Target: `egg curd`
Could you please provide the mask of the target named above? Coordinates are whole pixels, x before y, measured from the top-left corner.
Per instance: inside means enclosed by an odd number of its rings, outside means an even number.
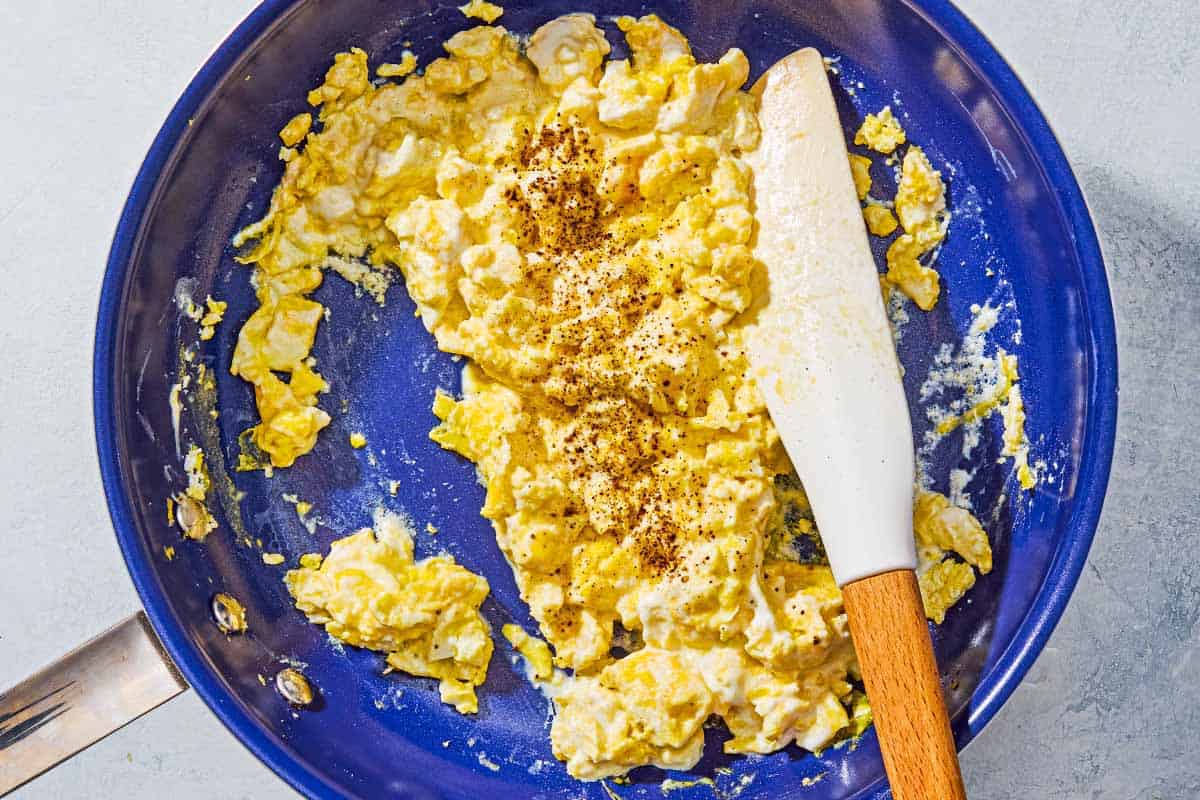
[[[387,653],[386,664],[395,669],[440,680],[441,699],[465,714],[478,711],[475,687],[484,681],[493,649],[490,632],[478,609],[490,590],[486,580],[456,564],[451,556],[437,556],[415,562],[412,532],[397,515],[379,514],[372,529],[365,529],[333,543],[327,556],[312,554],[302,557],[300,568],[288,572],[284,580],[298,607],[313,623],[322,624],[330,635],[349,644]]]
[[[893,153],[898,146],[904,144],[907,140],[907,135],[899,121],[894,116],[890,106],[886,106],[875,114],[868,114],[854,137],[854,144],[866,146],[882,154],[889,155]]]
[[[939,171],[933,168],[923,150],[918,145],[910,145],[904,153],[896,195],[889,204],[870,196],[872,185],[870,157],[850,153],[851,170],[859,200],[865,202],[863,213],[869,233],[879,237],[888,237],[901,227],[904,231],[890,245],[886,254],[887,270],[883,279],[884,289],[898,288],[923,311],[929,311],[936,305],[940,292],[940,278],[932,265],[939,247],[946,237],[951,217],[946,205],[946,188]],[[868,114],[854,138],[854,143],[874,151],[892,156],[898,147],[908,142],[907,134],[888,106],[876,114]]]
[[[400,82],[372,83],[363,50],[341,53],[309,101],[321,111],[283,129],[285,172],[264,218],[241,233],[261,304],[241,330],[231,370],[254,385],[261,422],[245,436],[249,465],[288,466],[310,449],[330,419],[317,400],[326,387],[309,352],[324,309],[309,296],[328,267],[380,295],[396,268],[441,350],[467,357],[462,396],[436,395],[434,440],[475,462],[488,491],[482,513],[491,523],[542,638],[508,625],[503,632],[553,699],[552,750],[578,779],[602,779],[644,764],[688,768],[700,758],[706,720],[719,717],[729,729],[728,753],[768,753],[794,742],[812,750],[862,728],[866,719],[841,597],[817,544],[810,510],[747,367],[742,313],[764,287],[764,272],[749,248],[755,229],[752,173],[741,157],[760,140],[755,100],[742,90],[750,65],[736,48],[713,63],[697,63],[684,36],[654,16],[618,18],[632,57],[606,60],[610,46],[590,15],[569,13],[538,28],[523,46],[502,28],[481,25],[446,41],[447,54]],[[386,652],[391,667],[440,679],[444,700],[471,712],[493,646],[478,610],[488,585],[445,557],[414,563],[411,536],[391,523],[376,523],[287,574],[297,606],[341,641]],[[928,611],[935,620],[991,565],[987,536],[974,518],[936,494],[924,494],[915,517]],[[889,278],[928,308],[936,299],[937,283],[916,260],[945,234],[944,192],[919,148],[908,148],[896,209],[905,231],[889,255]]]
[[[908,148],[903,158],[901,176],[894,203],[896,216],[904,231],[889,247],[886,254],[887,266],[886,279],[899,288],[923,310],[928,311],[936,305],[940,290],[939,274],[935,269],[919,260],[936,249],[946,237],[950,216],[946,209],[945,188],[938,171],[933,168],[921,148],[915,145]],[[872,223],[872,216],[867,214],[868,225]],[[881,234],[872,224],[873,233]],[[897,227],[892,223],[889,233]]]

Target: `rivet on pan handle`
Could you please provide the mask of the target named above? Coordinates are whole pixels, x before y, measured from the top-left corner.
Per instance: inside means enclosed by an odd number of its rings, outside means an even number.
[[[138,612],[0,695],[0,798],[8,793],[189,688],[166,655],[143,612]]]

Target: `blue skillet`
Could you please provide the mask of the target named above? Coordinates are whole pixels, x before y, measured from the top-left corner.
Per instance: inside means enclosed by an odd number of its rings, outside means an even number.
[[[532,625],[488,526],[478,513],[484,495],[471,465],[428,440],[434,389],[457,389],[459,365],[434,348],[400,285],[380,308],[331,276],[315,296],[333,312],[318,334],[315,353],[334,390],[321,401],[335,419],[314,452],[272,478],[224,469],[237,461],[237,434],[255,421],[251,391],[226,371],[238,328],[253,308],[248,270],[233,262],[230,235],[262,214],[281,169],[276,132],[303,104],[337,51],[359,45],[376,62],[395,61],[410,47],[424,64],[441,53],[440,42],[470,24],[449,0],[269,0],[253,12],[214,53],[181,97],[150,149],[120,219],[104,280],[95,341],[94,406],[100,462],[113,524],[150,625],[132,622],[74,654],[76,671],[69,685],[32,681],[0,697],[0,779],[8,756],[53,731],[63,744],[108,684],[89,682],[88,660],[101,650],[139,654],[160,682],[114,668],[130,694],[148,694],[106,722],[114,727],[189,684],[243,743],[297,790],[311,797],[430,798],[662,798],[666,778],[671,798],[875,798],[888,796],[876,739],[870,730],[859,741],[814,755],[793,748],[765,757],[737,758],[722,754],[723,730],[712,728],[702,763],[685,775],[640,768],[621,784],[574,782],[549,752],[547,703],[525,681],[500,641],[476,717],[463,717],[440,703],[432,681],[382,673],[379,655],[336,646],[289,605],[280,568],[263,564],[262,551],[282,553],[290,562],[369,522],[371,509],[382,504],[441,530],[418,541],[418,555],[444,550],[489,579],[494,592],[483,609],[494,628],[511,621]],[[712,60],[733,45],[746,51],[756,75],[788,52],[810,45],[837,56],[837,100],[848,132],[867,113],[889,103],[947,177],[955,221],[939,261],[946,293],[932,314],[914,312],[900,345],[918,445],[928,425],[915,400],[921,381],[940,346],[962,340],[975,302],[1006,306],[991,342],[1019,355],[1032,451],[1048,477],[1033,493],[1018,493],[1008,465],[998,464],[1000,429],[985,427],[968,492],[992,538],[996,566],[933,633],[958,744],[965,745],[992,718],[1040,652],[1068,601],[1097,526],[1112,454],[1117,402],[1115,334],[1103,261],[1084,200],[1055,137],[1026,90],[982,34],[945,0],[856,0],[852,2],[517,2],[506,5],[502,25],[524,34],[557,14],[586,9],[601,18],[654,11],[684,31],[701,59]],[[194,357],[216,375],[217,421],[198,402],[183,403],[180,436],[209,448],[218,483],[227,475],[234,489],[216,511],[221,527],[202,544],[182,541],[164,503],[184,482],[167,395],[180,375],[180,346],[196,342],[196,324],[176,312],[178,290],[229,300],[226,321]],[[247,609],[249,633],[227,637],[214,623],[211,600],[220,591],[237,597]],[[274,675],[289,665],[307,675],[317,698],[297,711],[274,688]],[[939,490],[962,457],[954,441],[936,451],[930,471]],[[315,530],[307,530],[284,493],[313,502]],[[364,451],[344,446],[351,430],[367,434]],[[106,733],[95,725],[77,746]]]

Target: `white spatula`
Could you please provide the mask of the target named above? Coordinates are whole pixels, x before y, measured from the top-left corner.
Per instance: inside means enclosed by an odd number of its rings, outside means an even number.
[[[761,145],[747,157],[754,170],[759,231],[755,253],[767,266],[769,289],[748,330],[752,365],[776,427],[807,491],[836,582],[840,585],[894,797],[898,800],[955,800],[965,796],[914,569],[916,564],[912,525],[914,463],[909,415],[876,271],[848,163],[845,139],[820,53],[807,48],[778,61],[751,89],[760,99]]]

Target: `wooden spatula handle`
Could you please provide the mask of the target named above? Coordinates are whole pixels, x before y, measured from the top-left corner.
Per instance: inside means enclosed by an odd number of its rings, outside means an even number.
[[[850,627],[879,737],[884,763],[895,800],[965,800],[965,793],[916,577],[912,570],[897,570],[864,578],[841,587]]]

